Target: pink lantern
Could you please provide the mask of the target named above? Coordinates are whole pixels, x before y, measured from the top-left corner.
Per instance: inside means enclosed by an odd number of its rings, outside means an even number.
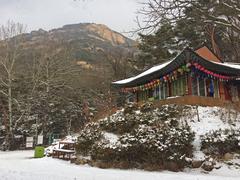
[[[186,67],[190,68],[188,67],[191,67],[191,63],[187,63],[186,66]]]

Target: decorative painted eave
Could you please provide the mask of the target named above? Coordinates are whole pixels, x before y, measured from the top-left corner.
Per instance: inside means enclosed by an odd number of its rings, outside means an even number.
[[[146,83],[154,79],[158,79],[160,77],[173,71],[183,65],[184,65],[189,62],[193,62],[197,63],[201,65],[210,71],[212,71],[216,73],[229,76],[240,77],[240,65],[228,63],[220,63],[204,59],[195,52],[189,48],[186,48],[173,59],[164,63],[153,67],[136,76],[126,79],[118,81],[113,82],[112,85],[115,87],[121,88],[138,86]]]

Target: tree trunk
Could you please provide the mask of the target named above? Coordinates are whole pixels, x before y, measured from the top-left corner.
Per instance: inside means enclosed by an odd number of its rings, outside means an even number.
[[[9,128],[5,141],[7,151],[8,150],[12,149],[12,145],[14,144],[13,141],[14,141],[13,130],[13,117],[12,113],[13,115],[12,108],[12,82],[11,75],[9,75],[8,78],[8,112],[9,124]]]

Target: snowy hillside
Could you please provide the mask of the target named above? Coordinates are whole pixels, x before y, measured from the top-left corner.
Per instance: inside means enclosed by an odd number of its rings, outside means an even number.
[[[201,160],[204,156],[204,155],[200,150],[201,143],[200,140],[200,136],[201,136],[209,132],[221,129],[240,129],[240,113],[234,110],[226,109],[227,108],[213,107],[198,107],[192,108],[192,109],[188,115],[182,117],[182,120],[186,120],[189,124],[191,128],[195,133],[195,139],[193,143],[195,149],[194,154],[195,158],[200,158]]]
[[[240,116],[239,112],[231,109],[216,107],[202,107],[171,105],[167,105],[155,108],[149,104],[146,104],[141,107],[130,105],[110,116],[97,122],[88,124],[81,133],[78,139],[78,153],[82,156],[90,156],[93,160],[86,162],[80,158],[80,164],[89,163],[94,166],[105,168],[137,168],[149,170],[161,170],[165,169],[175,171],[181,171],[185,168],[201,168],[200,170],[210,171],[224,167],[224,158],[228,160],[237,159],[236,162],[230,163],[235,169],[240,167],[238,162],[239,157],[240,137]]]
[[[85,133],[85,137],[80,135],[80,139],[84,137],[91,142],[97,142],[94,148],[101,146],[100,151],[103,145],[105,151],[100,154],[89,154],[92,147],[88,144],[84,144],[87,150],[85,157],[79,155],[78,163],[81,165],[71,164],[68,162],[47,157],[40,159],[33,159],[33,151],[0,152],[0,179],[5,180],[9,179],[14,180],[24,179],[25,180],[82,180],[136,180],[158,180],[162,179],[167,180],[173,180],[177,179],[182,180],[238,180],[240,176],[240,157],[239,152],[231,153],[233,155],[227,159],[217,159],[217,156],[210,157],[201,151],[201,136],[216,130],[223,129],[240,129],[240,116],[238,112],[222,108],[214,107],[199,107],[187,106],[179,107],[174,105],[158,107],[157,109],[150,106],[146,106],[139,108],[134,106],[130,106],[117,112],[111,116],[94,123],[90,123],[82,133]],[[190,162],[181,171],[183,172],[172,172],[164,170],[156,170],[152,172],[140,170],[135,170],[131,168],[127,170],[118,170],[126,166],[117,167],[116,164],[108,164],[108,166],[99,166],[107,169],[102,169],[90,166],[97,166],[102,165],[93,158],[98,158],[107,153],[110,153],[110,161],[114,162],[113,156],[114,152],[118,151],[120,145],[126,148],[138,147],[131,145],[133,141],[138,144],[136,137],[143,143],[148,143],[156,138],[160,138],[155,133],[155,125],[161,125],[161,128],[165,129],[168,134],[174,135],[190,137],[192,130],[195,138],[190,139],[193,145],[192,150],[193,157],[189,156],[182,159]],[[194,161],[197,162],[204,159],[204,163],[209,163],[214,162],[214,168],[209,172],[201,168],[194,168],[190,165]],[[176,127],[188,127],[188,124],[191,130],[180,130]],[[221,136],[222,143],[225,143],[226,136]],[[134,151],[131,151],[130,157],[138,154]],[[165,135],[162,130],[157,130],[158,133]],[[182,138],[176,138],[175,143]],[[157,152],[153,159],[158,157]],[[162,140],[172,141],[168,138]],[[133,129],[136,134],[131,134]],[[93,149],[94,153],[100,152]],[[163,142],[161,147],[165,147]],[[190,150],[188,155],[192,155]],[[100,140],[96,141],[100,136]],[[146,170],[154,170],[150,168]],[[90,157],[86,155],[93,155]],[[146,134],[143,132],[149,132]]]

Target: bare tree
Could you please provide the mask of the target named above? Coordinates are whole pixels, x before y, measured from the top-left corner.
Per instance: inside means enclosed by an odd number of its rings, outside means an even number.
[[[141,31],[152,31],[159,28],[161,24],[162,20],[167,19],[170,23],[174,24],[180,19],[187,17],[185,12],[187,8],[193,8],[195,13],[199,16],[199,21],[202,20],[207,23],[210,23],[224,27],[229,28],[238,33],[240,33],[240,0],[222,0],[214,1],[216,0],[211,0],[205,3],[205,6],[199,3],[201,1],[195,0],[148,0],[143,3],[143,8],[139,10],[139,16],[142,16],[143,22],[142,22],[137,18],[138,23]]]
[[[45,46],[45,48],[41,50],[41,53],[40,58],[38,62],[41,74],[40,79],[40,86],[42,85],[46,87],[46,93],[49,93],[51,89],[53,89],[61,87],[72,88],[67,82],[68,82],[67,76],[72,76],[76,75],[79,71],[79,69],[74,62],[72,58],[72,51],[71,46],[65,47],[67,46],[60,42],[55,42],[49,41]]]
[[[131,65],[130,64],[130,59],[134,58],[133,57],[133,51],[130,50],[126,51],[126,49],[122,48],[119,47],[118,49],[109,51],[101,51],[101,52],[106,59],[108,64],[110,64],[110,65],[112,69],[113,75],[113,79],[125,78],[128,76],[128,72]]]
[[[18,60],[21,49],[21,44],[23,40],[23,36],[22,36],[25,30],[24,26],[22,24],[11,22],[13,21],[8,21],[6,25],[2,25],[0,28],[0,40],[1,38],[0,47],[0,66],[1,70],[0,72],[1,74],[0,83],[3,88],[0,91],[1,94],[7,99],[8,109],[8,119],[9,127],[6,142],[7,147],[8,149],[11,142],[10,143],[10,138],[14,137],[13,136],[13,126],[14,122],[13,117],[13,106],[14,104],[18,105],[18,101],[13,97],[12,89],[13,91],[13,81],[15,77],[16,73],[16,64]]]
[[[41,49],[37,49],[36,54],[33,55],[35,58],[32,75],[33,75],[32,80],[33,85],[32,86],[36,88],[32,95],[33,98],[42,100],[38,98],[47,98],[44,99],[46,106],[42,111],[44,111],[41,121],[43,129],[43,135],[45,132],[44,128],[49,120],[49,105],[51,97],[56,95],[58,90],[61,89],[69,90],[73,90],[71,79],[77,76],[80,70],[76,64],[73,60],[72,55],[72,50],[70,45],[66,47],[66,43],[59,42],[48,40],[45,45]],[[70,131],[71,121],[73,120],[69,120],[67,131]],[[35,104],[31,104],[30,108],[33,106]],[[29,109],[30,114],[32,109]]]

